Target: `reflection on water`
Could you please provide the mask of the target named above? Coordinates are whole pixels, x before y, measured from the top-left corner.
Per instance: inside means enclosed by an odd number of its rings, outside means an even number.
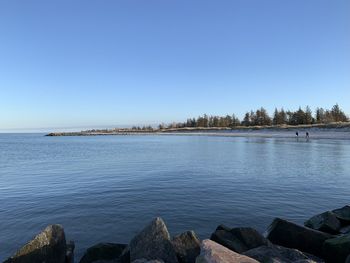
[[[126,242],[154,216],[162,216],[173,234],[192,228],[202,237],[208,237],[218,224],[222,223],[232,226],[253,226],[262,232],[276,215],[301,223],[311,215],[349,203],[350,171],[350,140],[323,140],[287,138],[183,136],[112,136],[90,137],[45,137],[40,134],[0,134],[0,260],[7,257],[48,224],[57,223],[64,225],[68,239],[76,240],[78,258],[86,247],[101,241]]]

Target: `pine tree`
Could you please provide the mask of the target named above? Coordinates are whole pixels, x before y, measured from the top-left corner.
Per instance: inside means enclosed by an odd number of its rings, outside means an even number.
[[[275,108],[273,120],[273,125],[278,125],[279,123],[279,112],[277,108]]]
[[[304,112],[305,115],[304,120],[305,118],[304,123],[307,124],[312,124],[313,121],[312,112],[309,106],[307,106],[305,110],[305,114]]]
[[[251,124],[251,119],[250,114],[248,111],[245,115],[244,120],[243,118],[242,125],[245,126],[250,126]]]

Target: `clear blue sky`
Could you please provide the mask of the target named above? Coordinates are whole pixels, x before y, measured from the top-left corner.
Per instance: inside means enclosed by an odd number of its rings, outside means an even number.
[[[215,114],[235,113],[240,117],[248,110],[263,106],[271,113],[275,106],[293,110],[300,106],[322,106],[328,108],[337,102],[349,114],[350,108],[350,1],[346,0],[272,0],[182,1],[158,0],[94,1],[82,0],[32,1],[2,0],[0,4],[0,129],[97,126],[141,124],[178,121],[204,113]]]

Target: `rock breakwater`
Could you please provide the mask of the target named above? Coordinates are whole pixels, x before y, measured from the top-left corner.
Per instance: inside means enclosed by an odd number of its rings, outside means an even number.
[[[127,244],[109,243],[100,243],[88,248],[78,263],[254,263],[258,262],[267,263],[323,263],[350,263],[350,205],[316,215],[305,221],[304,226],[279,218],[274,219],[264,235],[250,227],[231,228],[220,224],[210,238],[200,241],[194,231],[187,231],[174,237],[170,236],[165,223],[160,217],[156,218],[147,225]],[[50,225],[3,263],[74,263],[74,249],[75,245],[72,240],[67,244],[63,227],[59,225]]]

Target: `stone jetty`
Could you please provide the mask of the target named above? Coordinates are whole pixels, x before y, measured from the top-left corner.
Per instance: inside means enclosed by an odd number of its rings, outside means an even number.
[[[350,206],[343,207],[316,215],[307,220],[304,225],[299,225],[284,219],[278,218],[274,219],[264,235],[250,227],[234,227],[219,225],[209,239],[200,240],[194,231],[187,231],[179,235],[171,237],[163,220],[159,217],[154,219],[139,232],[128,244],[108,243],[100,243],[88,248],[82,258],[75,261],[81,263],[255,263],[259,262],[266,263],[350,263]],[[50,225],[20,249],[11,257],[4,261],[4,263],[74,263],[74,242],[71,241],[67,243],[63,227],[59,225]]]

